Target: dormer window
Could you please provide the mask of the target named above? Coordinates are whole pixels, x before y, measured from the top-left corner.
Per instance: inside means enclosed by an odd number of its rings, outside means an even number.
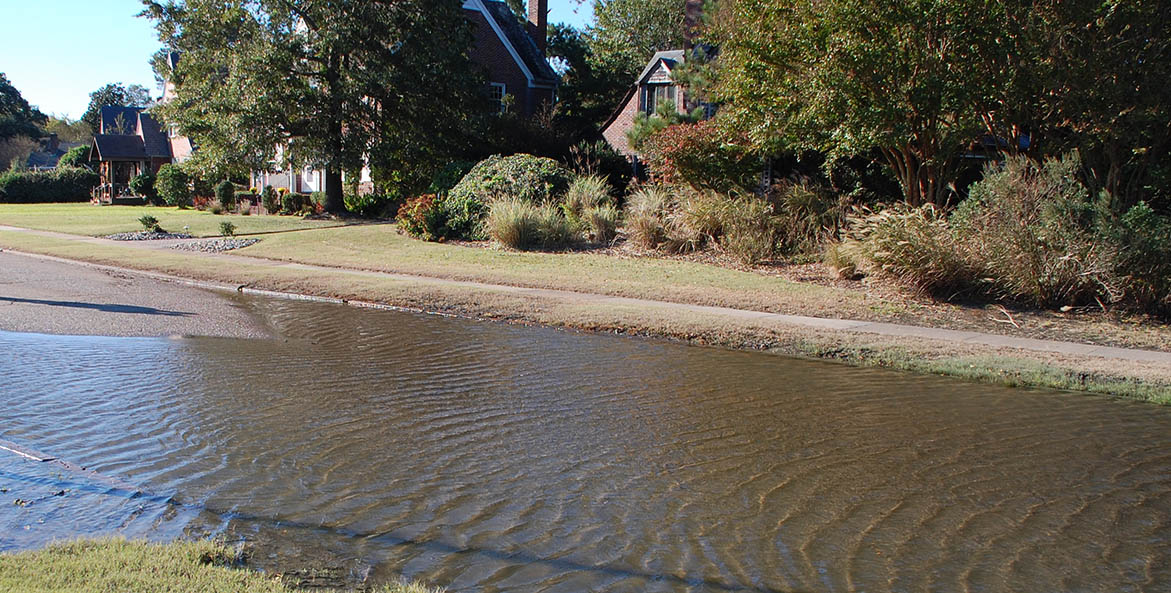
[[[507,109],[505,98],[507,95],[507,86],[503,83],[499,83],[493,82],[489,84],[489,99],[493,105],[497,107],[497,109],[500,113],[504,113]]]
[[[676,88],[673,84],[649,84],[644,87],[643,94],[643,112],[649,115],[655,113],[659,105],[665,103],[671,105],[673,110],[677,109]]]

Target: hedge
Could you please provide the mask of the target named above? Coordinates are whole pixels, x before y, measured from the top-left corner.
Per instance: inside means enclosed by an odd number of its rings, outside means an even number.
[[[0,203],[40,203],[63,202],[83,202],[91,199],[91,192],[100,182],[99,175],[85,168],[64,167],[49,171],[31,172],[22,172],[10,171],[0,175]]]

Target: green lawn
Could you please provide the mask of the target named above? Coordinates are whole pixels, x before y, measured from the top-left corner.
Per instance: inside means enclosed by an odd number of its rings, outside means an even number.
[[[275,577],[231,567],[236,557],[232,551],[209,542],[193,542],[162,545],[113,539],[107,540],[56,544],[42,550],[12,554],[0,554],[0,593],[164,593],[296,593],[300,590],[288,587]],[[376,591],[384,593],[429,593],[425,587],[413,584],[389,586]]]
[[[192,209],[181,209],[169,207],[135,206],[94,206],[88,203],[74,204],[0,204],[0,225],[4,225],[90,236],[98,236],[143,230],[137,218],[148,214],[157,218],[164,229],[171,232],[182,232],[185,226],[190,227],[189,232],[196,236],[219,236],[221,222],[229,221],[236,226],[239,235],[340,226],[336,221],[309,221],[293,216],[261,216],[217,215]]]

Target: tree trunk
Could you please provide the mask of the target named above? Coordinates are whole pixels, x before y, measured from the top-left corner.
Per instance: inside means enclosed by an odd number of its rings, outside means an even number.
[[[324,206],[325,210],[332,214],[343,214],[346,210],[344,199],[343,187],[342,180],[342,173],[334,167],[328,167],[325,173],[325,186],[326,200]]]

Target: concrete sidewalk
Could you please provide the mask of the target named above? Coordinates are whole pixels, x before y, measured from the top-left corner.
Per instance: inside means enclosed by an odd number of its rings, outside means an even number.
[[[445,279],[425,276],[376,272],[277,261],[225,253],[217,254],[183,251],[186,256],[211,258],[228,263],[235,262],[276,269],[310,270],[362,277],[374,277],[494,291],[499,293],[574,301],[593,305],[636,306],[654,307],[678,311],[718,315],[735,319],[769,322],[793,326],[887,336],[931,339],[966,344],[1018,349],[1039,352],[1171,365],[1171,352],[1131,349],[1070,342],[1057,341],[868,321],[820,318],[622,297],[558,290],[530,288]],[[153,250],[164,249],[168,250],[180,241],[117,241],[45,231],[39,231],[0,225],[0,230],[25,233],[79,242]],[[79,264],[131,274],[144,274],[157,278],[186,282],[190,279],[73,261]],[[72,261],[46,256],[34,256],[60,261]]]

